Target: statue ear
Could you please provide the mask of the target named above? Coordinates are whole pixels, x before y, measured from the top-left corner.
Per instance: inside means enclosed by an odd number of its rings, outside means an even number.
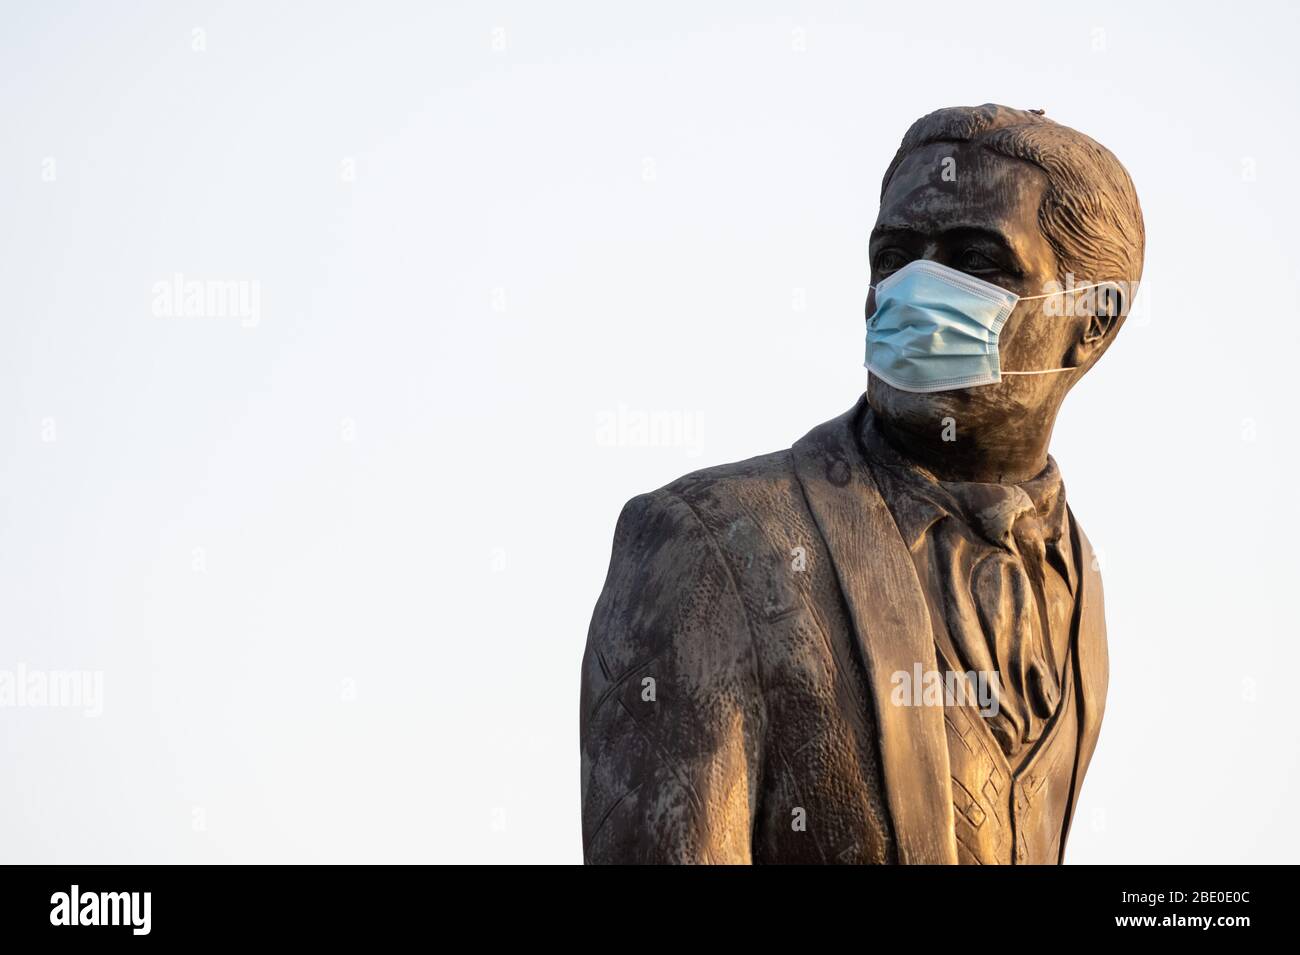
[[[1080,317],[1085,320],[1081,339],[1072,349],[1071,364],[1077,366],[1082,365],[1105,348],[1111,334],[1115,330],[1125,313],[1127,303],[1124,299],[1124,292],[1116,286],[1108,284],[1097,288],[1092,298],[1091,308],[1082,311]]]

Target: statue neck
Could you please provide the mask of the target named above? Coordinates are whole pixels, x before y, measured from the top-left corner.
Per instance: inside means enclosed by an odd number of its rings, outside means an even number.
[[[946,428],[927,421],[921,428],[911,421],[872,414],[874,426],[897,453],[912,463],[924,468],[941,481],[993,483],[1021,483],[1037,476],[1047,467],[1048,448],[1056,415],[1036,424],[1027,422],[1017,428],[966,426],[956,423]]]

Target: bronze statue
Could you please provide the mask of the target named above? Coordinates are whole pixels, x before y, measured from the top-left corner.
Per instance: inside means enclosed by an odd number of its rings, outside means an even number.
[[[583,851],[588,862],[1057,864],[1099,731],[1108,683],[1101,582],[1093,552],[1069,507],[1048,445],[1061,402],[1118,334],[1142,271],[1145,228],[1129,174],[1105,147],[1037,112],[989,106],[938,110],[913,123],[884,177],[879,215],[870,242],[872,282],[867,301],[868,391],[849,412],[812,430],[790,449],[693,473],[628,503],[619,518],[608,577],[591,624],[582,668],[581,718]]]

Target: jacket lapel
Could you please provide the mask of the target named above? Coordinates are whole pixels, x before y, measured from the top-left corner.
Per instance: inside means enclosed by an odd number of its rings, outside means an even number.
[[[937,669],[934,642],[926,602],[909,553],[865,462],[855,430],[865,408],[865,396],[851,411],[814,429],[792,447],[795,468],[811,511],[828,548],[851,619],[874,700],[886,800],[892,819],[900,864],[953,864],[957,862],[950,774],[943,709],[937,706],[896,706],[891,703],[893,673],[901,671],[911,675],[918,664],[927,673]]]
[[[1108,687],[1108,654],[1100,577],[1091,545],[1070,512],[1070,519],[1079,587],[1079,593],[1076,609],[1077,618],[1075,663],[1081,710],[1075,766],[1061,847],[1060,860],[1064,861],[1064,853],[1081,786],[1097,743]]]

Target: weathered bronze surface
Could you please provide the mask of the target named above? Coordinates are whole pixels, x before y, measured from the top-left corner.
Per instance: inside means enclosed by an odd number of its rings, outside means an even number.
[[[1142,269],[1145,233],[1129,174],[1103,146],[1041,114],[990,105],[934,112],[912,125],[885,177],[871,248],[872,286],[913,259],[931,259],[1024,296],[1102,281],[1116,283],[1103,295],[1071,296],[1069,310],[1040,299],[1019,302],[1002,331],[998,349],[1003,370],[1069,368],[1070,372],[1004,378],[994,385],[925,394],[896,390],[874,376],[854,409],[814,429],[790,449],[690,474],[627,503],[618,521],[608,578],[592,619],[583,663],[581,713],[583,840],[587,862],[1052,863],[1062,861],[1071,818],[1098,735],[1108,684],[1101,581],[1091,547],[1065,501],[1064,486],[1047,446],[1065,394],[1105,352],[1121,327]]]

